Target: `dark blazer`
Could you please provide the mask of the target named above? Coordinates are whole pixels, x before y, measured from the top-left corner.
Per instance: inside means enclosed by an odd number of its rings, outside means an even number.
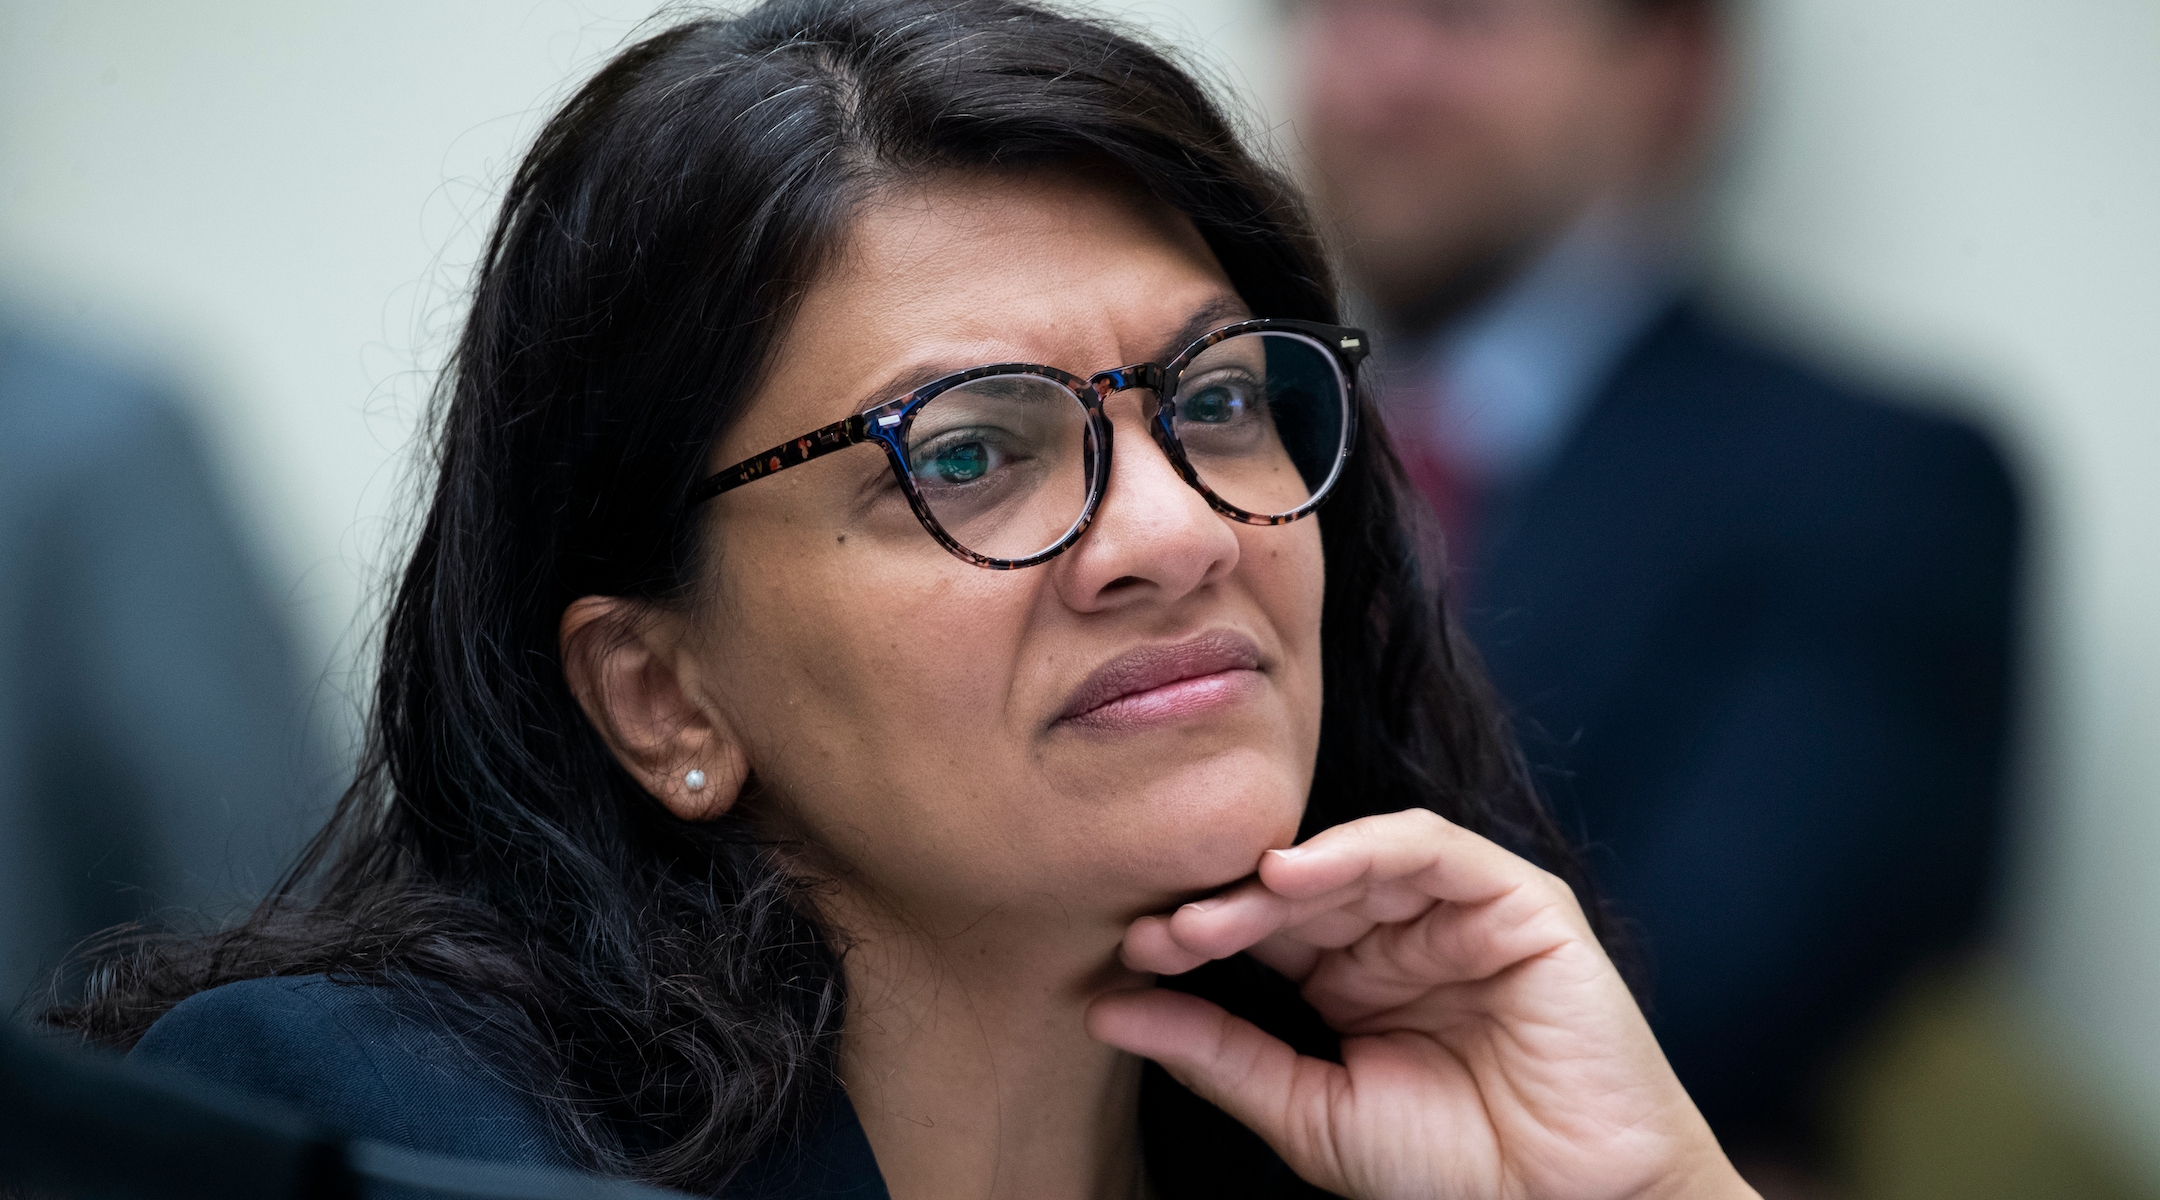
[[[436,1155],[561,1170],[573,1166],[532,1096],[513,1082],[515,1071],[498,1069],[464,1027],[474,1010],[438,984],[408,990],[339,983],[319,975],[259,979],[222,986],[184,1000],[157,1021],[129,1055],[129,1060],[212,1085],[225,1093],[269,1103],[340,1135]],[[729,1200],[885,1200],[887,1193],[860,1123],[844,1096],[836,1096],[823,1122],[799,1145],[784,1148],[746,1167],[723,1194]]]
[[[1916,962],[1975,936],[1994,881],[2003,798],[2020,534],[2019,500],[1996,449],[1969,425],[1855,390],[1680,304],[1633,346],[1547,471],[1485,510],[1466,584],[1466,623],[1517,718],[1531,761],[1565,821],[1592,844],[1591,867],[1618,914],[1635,922],[1651,978],[1651,1021],[1682,1079],[1726,1142],[1788,1138],[1801,1128],[1811,1073]]]
[[[573,1165],[532,1096],[515,1083],[515,1065],[496,1061],[471,1032],[476,1010],[441,983],[394,989],[337,982],[319,975],[251,980],[219,987],[184,1000],[158,1020],[130,1054],[131,1062],[285,1111],[333,1134],[435,1155],[557,1169]],[[1188,1199],[1296,1200],[1326,1195],[1297,1178],[1259,1138],[1149,1065],[1142,1074],[1141,1121],[1148,1175],[1160,1194]],[[888,1195],[871,1147],[845,1094],[835,1094],[821,1120],[797,1144],[773,1148],[747,1166],[722,1194],[725,1200],[883,1200]],[[1285,979],[1241,955],[1182,976],[1176,985],[1221,1001],[1307,1053],[1333,1056],[1335,1040]]]

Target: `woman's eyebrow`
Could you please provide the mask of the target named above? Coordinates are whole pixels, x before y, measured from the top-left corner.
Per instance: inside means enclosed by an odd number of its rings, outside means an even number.
[[[1201,337],[1217,328],[1250,317],[1249,309],[1238,296],[1226,294],[1215,298],[1196,310],[1157,355],[1155,361],[1165,363]]]
[[[974,362],[956,365],[948,360],[930,360],[907,365],[870,392],[857,397],[852,411],[860,413],[906,395],[939,378],[982,364]]]
[[[948,359],[931,359],[908,364],[877,387],[856,398],[852,411],[862,412],[906,395],[936,379],[988,363],[972,361],[963,363]],[[1159,349],[1153,361],[1164,363],[1205,334],[1218,327],[1248,317],[1249,311],[1242,300],[1234,295],[1217,296],[1195,310]],[[1128,364],[1104,364],[1092,369],[1099,370]]]

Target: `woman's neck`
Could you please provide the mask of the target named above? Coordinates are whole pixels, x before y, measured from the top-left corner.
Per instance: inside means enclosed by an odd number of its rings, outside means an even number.
[[[949,934],[904,926],[891,918],[839,922],[855,939],[845,961],[850,996],[841,1067],[844,1081],[894,1200],[1136,1200],[1141,1175],[1137,1115],[1140,1063],[1086,1036],[1081,1015],[1089,997],[1142,979],[1116,964],[1117,923],[1090,930],[1046,898],[1000,908]]]

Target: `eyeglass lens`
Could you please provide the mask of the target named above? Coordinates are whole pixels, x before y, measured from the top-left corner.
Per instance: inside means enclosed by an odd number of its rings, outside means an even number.
[[[907,440],[907,462],[918,494],[946,535],[977,555],[1008,560],[1028,558],[1060,542],[1080,520],[1086,509],[1095,436],[1086,408],[1066,385],[1040,376],[1014,374],[969,381],[943,391],[916,412]]]
[[[1028,559],[1064,541],[1085,514],[1096,454],[1095,435],[1084,403],[1066,386],[1046,377],[1011,373],[974,380],[945,390],[917,410],[909,429],[905,455],[918,494],[945,534],[976,555],[1003,560]],[[1341,373],[1328,349],[1300,334],[1263,330],[1229,337],[1200,353],[1183,369],[1170,403],[1171,425],[1196,475],[1221,501],[1256,517],[1283,516],[1304,507],[1333,484],[1348,423],[1348,401]]]
[[[1293,333],[1265,331],[1233,336],[1201,352],[1181,373],[1173,399],[1172,427],[1196,475],[1222,502],[1257,517],[1274,517],[1296,512],[1330,487],[1339,464],[1347,423],[1347,397],[1333,356],[1312,339]]]

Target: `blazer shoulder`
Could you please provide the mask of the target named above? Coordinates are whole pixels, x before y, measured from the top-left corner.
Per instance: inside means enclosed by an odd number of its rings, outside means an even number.
[[[452,1013],[471,1010],[463,1004],[430,1005],[418,1000],[440,984],[407,989],[344,982],[313,975],[265,978],[227,984],[187,998],[157,1021],[129,1055],[131,1061],[196,1079],[238,1094],[282,1105],[344,1134],[431,1153],[540,1165],[567,1165],[533,1096],[492,1066],[482,1050],[458,1032]]]
[[[2018,489],[2015,471],[1995,437],[1940,398],[1903,394],[1867,384],[1689,301],[1682,301],[1642,340],[1610,379],[1606,395],[1624,425],[1682,431],[1675,445],[1717,452],[1757,479],[1777,480],[1794,470],[1845,492],[1881,487],[1956,496],[1963,508],[2014,522]]]
[[[1683,405],[1691,419],[1702,419],[1701,400],[1715,397],[1724,411],[1758,421],[1843,429],[1866,427],[1870,432],[1903,433],[1937,445],[1986,443],[1990,440],[1969,421],[1950,414],[1956,405],[1938,402],[1949,398],[1904,394],[1874,384],[1772,336],[1712,312],[1698,301],[1681,301],[1647,333],[1617,367],[1609,385],[1614,390],[1654,391]]]

